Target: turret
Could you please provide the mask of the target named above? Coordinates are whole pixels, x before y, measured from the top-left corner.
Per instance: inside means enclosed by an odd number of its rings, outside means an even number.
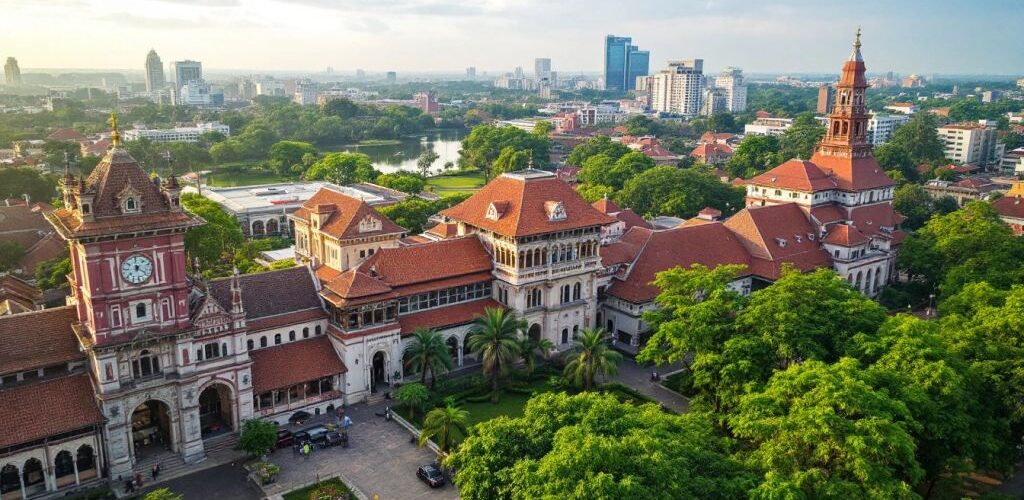
[[[230,287],[232,296],[231,303],[231,310],[230,312],[235,328],[245,328],[245,311],[242,296],[242,290],[240,282],[238,268],[234,267]]]

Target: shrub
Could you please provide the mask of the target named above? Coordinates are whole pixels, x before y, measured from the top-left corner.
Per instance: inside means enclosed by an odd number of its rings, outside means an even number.
[[[277,426],[271,422],[255,418],[244,421],[240,435],[239,442],[240,448],[248,453],[252,456],[258,456],[265,453],[277,443]]]

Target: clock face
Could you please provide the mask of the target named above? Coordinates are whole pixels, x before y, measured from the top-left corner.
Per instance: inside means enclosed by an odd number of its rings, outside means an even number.
[[[153,268],[152,262],[144,256],[140,255],[132,255],[125,259],[121,265],[121,274],[124,280],[132,284],[141,284],[148,280],[152,274]]]

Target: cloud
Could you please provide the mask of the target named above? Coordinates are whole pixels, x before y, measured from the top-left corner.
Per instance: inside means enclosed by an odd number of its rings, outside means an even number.
[[[232,7],[241,6],[241,0],[156,0],[165,3],[184,4],[196,7]]]

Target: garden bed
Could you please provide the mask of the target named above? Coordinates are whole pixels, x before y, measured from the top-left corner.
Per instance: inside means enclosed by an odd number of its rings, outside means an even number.
[[[338,491],[348,495],[348,498],[357,498],[352,491],[340,478],[335,477],[301,488],[294,490],[283,495],[284,500],[309,500],[311,492],[323,486],[337,487]]]

